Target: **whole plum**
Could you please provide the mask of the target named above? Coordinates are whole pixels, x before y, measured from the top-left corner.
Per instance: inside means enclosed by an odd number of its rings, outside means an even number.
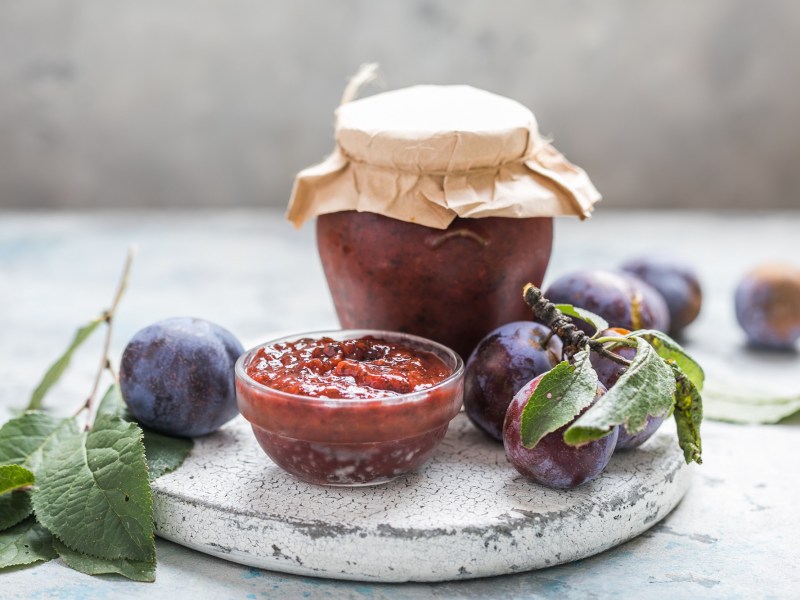
[[[641,445],[651,437],[664,421],[662,417],[649,416],[644,429],[635,434],[630,434],[623,424],[619,429],[619,435],[615,450],[626,450],[635,448]],[[598,376],[599,382],[609,390],[615,385],[619,378],[625,371],[626,367],[593,351],[590,354],[590,361]],[[633,347],[619,345],[613,346],[609,349],[623,358],[630,360],[634,358],[636,351]],[[630,332],[624,329],[614,328],[602,331],[601,337],[621,337]]]
[[[477,427],[491,437],[499,441],[503,440],[503,424],[508,407],[517,391],[526,383],[536,376],[552,369],[561,359],[561,341],[546,326],[529,321],[518,321],[501,326],[484,337],[473,351],[466,365],[464,388],[464,403],[466,414]]]
[[[747,274],[738,285],[735,295],[736,316],[752,345],[776,349],[791,349],[800,337],[800,269],[790,265],[775,263],[768,263],[760,266]]]
[[[143,425],[156,431],[170,435],[193,437],[204,435],[214,431],[238,414],[234,385],[234,364],[244,350],[240,342],[226,329],[204,320],[191,318],[171,318],[152,324],[135,334],[124,350],[119,376],[122,395],[133,417]]]
[[[669,328],[669,312],[664,298],[654,289],[644,282],[628,274],[599,269],[590,269],[573,272],[563,276],[552,282],[543,295],[552,302],[570,304],[598,314],[607,320],[612,327],[620,327],[631,330],[640,329],[655,329],[666,332]],[[590,336],[596,329],[582,321],[576,319],[575,324]]]
[[[618,436],[618,427],[614,428],[611,433],[602,438],[578,447],[568,446],[563,438],[564,433],[571,423],[566,425],[555,431],[544,436],[534,448],[530,449],[523,446],[521,438],[521,416],[524,408],[544,375],[539,375],[524,386],[514,397],[506,415],[503,432],[503,439],[507,457],[519,473],[535,482],[549,487],[566,489],[575,487],[596,477],[607,465],[614,451]],[[599,386],[595,402],[603,395],[604,391]]]
[[[702,303],[702,292],[698,277],[691,267],[671,260],[653,257],[644,257],[627,261],[621,266],[622,270],[637,277],[654,288],[662,295],[666,302],[670,318],[670,335],[679,335],[683,329],[695,320],[699,314]]]

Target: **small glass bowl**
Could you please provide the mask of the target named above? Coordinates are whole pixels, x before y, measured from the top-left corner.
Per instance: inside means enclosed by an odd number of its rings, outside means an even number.
[[[298,334],[270,341],[249,350],[240,357],[235,366],[237,403],[241,414],[250,422],[257,440],[267,455],[279,466],[294,476],[314,484],[341,486],[358,486],[384,483],[415,470],[430,458],[446,434],[449,423],[460,411],[463,395],[464,364],[459,355],[445,346],[427,339],[403,333],[375,330],[338,330]],[[432,353],[440,358],[452,372],[447,378],[429,388],[416,392],[375,399],[335,399],[297,395],[270,388],[252,379],[247,373],[248,367],[261,347],[308,338],[328,337],[338,340],[356,339],[371,336]]]

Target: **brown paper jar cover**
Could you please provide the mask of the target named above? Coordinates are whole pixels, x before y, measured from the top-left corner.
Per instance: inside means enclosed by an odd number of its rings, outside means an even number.
[[[540,134],[534,114],[519,102],[468,86],[422,85],[379,94],[343,104],[336,110],[336,146],[332,154],[321,163],[298,173],[286,216],[298,227],[314,216],[348,210],[374,213],[443,230],[456,218],[500,217],[520,218],[569,215],[587,218],[600,195],[584,171],[568,161]]]

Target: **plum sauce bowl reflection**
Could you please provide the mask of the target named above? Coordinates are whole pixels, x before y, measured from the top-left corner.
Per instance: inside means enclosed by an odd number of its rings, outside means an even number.
[[[239,411],[251,425],[258,443],[273,462],[287,472],[307,482],[320,485],[353,486],[381,484],[416,470],[431,458],[446,434],[450,422],[460,410],[463,396],[464,364],[459,355],[445,346],[424,338],[404,333],[374,330],[338,330],[299,334],[266,342],[245,352],[236,363],[236,392]],[[449,376],[429,388],[409,393],[371,399],[336,399],[298,395],[271,388],[251,378],[246,371],[261,348],[302,339],[328,337],[338,341],[363,338],[371,336],[433,354],[443,361],[450,371]]]

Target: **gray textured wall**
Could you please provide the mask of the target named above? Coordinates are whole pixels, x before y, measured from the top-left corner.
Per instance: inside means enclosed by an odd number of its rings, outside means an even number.
[[[0,0],[0,207],[241,206],[285,205],[295,171],[322,158],[332,147],[332,113],[347,77],[364,61],[380,61],[390,88],[424,82],[468,83],[516,98],[534,109],[544,132],[554,135],[556,146],[589,171],[610,206],[661,207],[800,207],[800,3],[789,0],[678,0],[532,1],[350,0],[337,2],[251,0]]]

